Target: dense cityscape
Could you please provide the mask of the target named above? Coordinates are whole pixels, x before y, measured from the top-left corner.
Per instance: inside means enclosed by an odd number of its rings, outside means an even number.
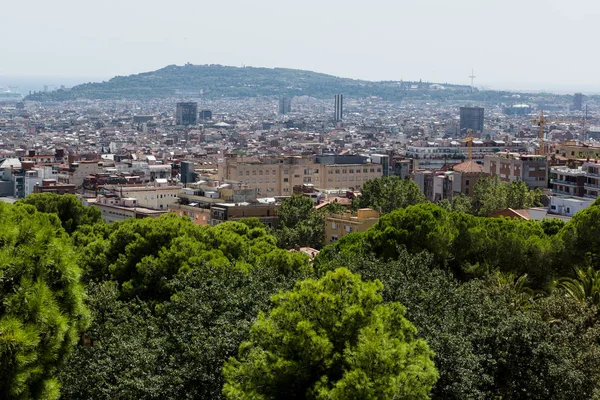
[[[0,398],[338,399],[447,398],[563,399],[596,397],[600,392],[600,274],[597,269],[600,246],[596,235],[600,222],[600,97],[592,95],[490,91],[471,85],[424,82],[352,82],[305,71],[186,65],[92,84],[41,89],[22,96],[15,87],[0,92]],[[157,76],[156,83],[145,91],[145,82]],[[210,74],[204,87],[198,73]]]

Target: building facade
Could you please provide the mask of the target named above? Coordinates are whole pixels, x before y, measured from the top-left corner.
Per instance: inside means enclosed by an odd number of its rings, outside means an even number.
[[[287,97],[283,97],[279,99],[279,114],[283,115],[291,112],[291,99]]]
[[[460,128],[461,132],[466,130],[471,129],[478,132],[483,132],[484,126],[484,108],[480,107],[460,107]]]
[[[259,159],[249,159],[230,156],[219,161],[219,179],[223,181],[227,180],[239,182],[249,188],[258,190],[258,194],[262,196],[292,196],[294,187],[305,185],[310,185],[323,190],[337,190],[352,189],[359,190],[367,180],[383,177],[383,167],[379,164],[368,163],[366,157],[356,156],[291,157],[267,157]]]
[[[348,213],[340,214],[330,214],[325,219],[325,243],[328,244],[332,243],[349,234],[355,232],[363,232],[367,230],[377,223],[379,219],[379,214],[377,211],[367,208],[357,210],[356,215]]]
[[[197,125],[198,106],[196,102],[181,102],[176,104],[176,125]]]
[[[334,121],[338,122],[343,120],[343,95],[341,94],[336,94],[334,97]]]
[[[498,176],[501,181],[510,182],[518,180],[524,181],[530,189],[541,188],[546,188],[548,184],[548,162],[545,156],[541,155],[536,155],[513,153],[498,153],[493,155],[486,155],[484,159],[484,172],[493,177]]]

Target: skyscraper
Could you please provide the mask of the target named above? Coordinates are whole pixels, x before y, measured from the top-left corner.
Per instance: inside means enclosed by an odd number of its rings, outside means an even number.
[[[281,97],[279,101],[279,114],[286,114],[291,112],[291,99],[287,97]]]
[[[573,109],[578,111],[582,111],[583,95],[582,93],[576,93],[574,94],[573,103]]]
[[[460,131],[462,132],[471,129],[474,131],[483,132],[484,118],[484,107],[460,107]]]
[[[176,125],[197,125],[198,106],[196,102],[181,102],[176,104]]]
[[[335,106],[334,115],[334,121],[339,122],[337,121],[342,121],[343,117],[343,95],[341,94],[336,94],[334,98],[335,103],[334,108]]]

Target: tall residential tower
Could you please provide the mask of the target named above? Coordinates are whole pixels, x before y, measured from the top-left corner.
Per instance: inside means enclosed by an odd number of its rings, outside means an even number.
[[[343,95],[341,94],[336,94],[334,98],[335,103],[334,108],[335,106],[334,113],[334,121],[338,122],[343,120]]]

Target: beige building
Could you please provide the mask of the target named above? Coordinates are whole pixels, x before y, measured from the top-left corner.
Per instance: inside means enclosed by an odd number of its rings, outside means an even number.
[[[181,185],[174,185],[168,184],[166,179],[157,179],[154,183],[143,186],[109,185],[104,187],[105,192],[121,197],[127,197],[137,199],[137,206],[160,210],[167,210],[169,204],[177,202],[178,196],[181,189]]]
[[[339,190],[352,188],[359,190],[367,180],[383,177],[382,165],[362,162],[363,158],[359,156],[329,156],[321,158],[292,156],[284,157],[252,158],[240,158],[233,156],[229,156],[219,161],[219,179],[223,181],[228,180],[240,182],[249,188],[257,189],[260,196],[285,196],[292,195],[294,186],[311,185],[317,188],[325,190],[337,189]]]
[[[100,210],[103,220],[109,223],[121,221],[131,218],[142,218],[151,217],[155,218],[165,213],[166,211],[151,210],[138,205],[136,199],[132,198],[120,198],[110,195],[106,196],[100,195],[94,199],[86,199],[85,205],[96,207]]]
[[[194,224],[199,225],[208,225],[210,221],[210,209],[201,208],[199,207],[181,204],[174,203],[168,205],[168,211],[177,214],[177,215],[189,218]]]
[[[350,213],[338,214],[331,214],[325,218],[325,243],[328,244],[335,242],[344,236],[354,232],[363,232],[367,230],[377,223],[379,219],[379,213],[371,208],[358,209],[355,215]]]
[[[468,196],[472,196],[473,190],[478,180],[482,177],[488,176],[488,174],[484,172],[484,167],[481,165],[471,160],[464,162],[453,167],[454,173],[452,188],[454,195],[462,194]]]
[[[71,184],[80,187],[87,176],[104,172],[105,165],[104,161],[99,161],[80,161],[71,163],[69,166],[62,166],[58,168],[57,182],[61,184]]]
[[[563,143],[556,145],[554,149],[554,154],[571,159],[587,159],[592,158],[596,159],[600,158],[600,147],[592,146],[587,145],[573,141],[567,141]]]
[[[546,188],[548,184],[548,164],[546,156],[514,153],[509,153],[501,152],[494,155],[486,155],[484,159],[484,172],[494,176],[498,176],[501,181],[509,182],[520,180],[526,183],[529,188]]]

